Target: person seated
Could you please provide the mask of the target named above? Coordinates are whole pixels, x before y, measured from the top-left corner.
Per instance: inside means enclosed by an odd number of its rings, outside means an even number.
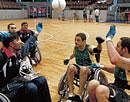
[[[24,58],[21,58],[21,57],[20,53],[18,53],[21,48],[27,48],[25,47],[27,46],[23,47],[24,46],[18,35],[14,33],[13,33],[7,37],[7,38],[3,40],[3,44],[4,46],[0,51],[0,61],[1,59],[0,66],[0,92],[6,95],[11,101],[12,102],[51,102],[51,99],[49,90],[47,81],[45,77],[43,76],[38,76],[31,79],[26,79],[22,76],[20,74],[21,63],[23,62]],[[30,43],[25,43],[25,45],[29,44]],[[25,79],[25,80],[21,80],[21,79]],[[30,40],[30,39],[31,38],[27,39]],[[22,51],[25,49],[21,50]],[[24,55],[23,57],[25,57]]]
[[[27,22],[23,22],[21,25],[21,29],[18,31],[17,32],[17,33],[19,36],[21,40],[21,41],[25,43],[31,36],[36,36],[36,38],[41,31],[42,29],[42,23],[38,23],[38,25],[36,25],[36,28],[37,32],[31,31],[33,30],[28,29],[28,23]],[[32,63],[35,63],[36,61],[35,56],[35,52],[37,51],[35,51],[37,46],[35,41],[33,45],[32,43],[32,46],[30,50],[30,56],[32,60]],[[40,26],[39,27],[39,25],[40,25]]]
[[[2,40],[7,38],[10,34],[15,33],[16,33],[16,25],[14,23],[10,23],[9,25],[8,23],[7,30],[9,31],[0,31],[0,37]]]
[[[108,54],[110,61],[112,65],[111,66],[105,65],[104,66],[102,69],[108,72],[113,73],[114,73],[114,82],[107,85],[100,85],[100,84],[97,80],[93,80],[89,82],[88,89],[87,89],[89,97],[89,98],[88,102],[128,102],[128,96],[126,92],[123,90],[128,89],[130,89],[130,55],[130,37],[121,37],[117,43],[117,46],[115,47],[112,41],[112,39],[116,33],[116,29],[115,25],[111,25],[109,30],[106,36],[106,42]]]
[[[86,34],[84,33],[78,33],[77,35],[76,33],[75,40],[75,46],[72,54],[69,59],[65,59],[63,63],[67,65],[71,59],[75,58],[76,64],[71,64],[68,66],[67,73],[67,80],[69,88],[69,93],[68,100],[72,100],[73,101],[78,99],[80,100],[79,102],[82,100],[82,95],[84,88],[85,83],[88,78],[88,76],[89,76],[91,72],[89,68],[86,67],[92,64],[92,59],[91,61],[90,55],[94,53],[101,53],[102,47],[102,45],[101,45],[104,41],[105,40],[99,37],[97,39],[98,43],[97,47],[93,47],[92,45],[86,44]],[[74,94],[73,85],[74,77],[77,73],[79,76],[78,76],[80,80],[79,82],[80,86],[79,87],[79,91],[78,95],[76,95]]]
[[[28,23],[27,22],[23,22],[22,24],[21,22],[21,28],[18,32],[17,30],[17,33],[19,36],[21,40],[21,41],[25,43],[28,39],[30,36],[35,34],[35,32],[31,31],[33,30],[28,29]]]

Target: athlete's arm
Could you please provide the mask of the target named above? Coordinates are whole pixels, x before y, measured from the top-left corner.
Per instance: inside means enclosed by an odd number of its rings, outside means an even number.
[[[70,60],[74,58],[74,54],[70,55],[70,59],[69,57]]]
[[[115,66],[110,65],[112,66],[104,65],[101,69],[110,73],[114,73],[114,70]]]
[[[74,58],[74,54],[75,50],[74,52],[75,48],[74,47],[73,51],[72,55],[71,53],[69,60],[70,58],[70,60]]]
[[[0,33],[0,37],[3,39],[8,37],[10,34],[10,33],[5,31],[1,31]]]
[[[125,69],[130,69],[130,58],[126,58],[119,55],[119,54],[116,50],[112,42],[113,41],[108,40],[106,43],[107,47],[108,55],[112,64],[113,64]]]

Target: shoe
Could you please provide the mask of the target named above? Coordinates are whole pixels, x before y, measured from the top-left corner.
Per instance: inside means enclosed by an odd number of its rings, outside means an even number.
[[[101,37],[100,36],[96,37],[96,39],[98,43],[98,44],[102,44],[105,40]]]
[[[82,100],[79,95],[75,95],[73,96],[69,96],[66,102],[82,102]]]

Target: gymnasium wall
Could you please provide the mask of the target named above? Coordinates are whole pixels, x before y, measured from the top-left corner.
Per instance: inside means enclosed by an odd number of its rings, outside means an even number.
[[[0,20],[7,19],[19,19],[28,18],[28,14],[27,10],[16,10],[12,9],[14,10],[0,10]]]
[[[65,19],[71,19],[72,21],[73,17],[73,13],[75,12],[78,16],[80,21],[81,20],[83,19],[83,10],[64,10]],[[100,21],[101,22],[106,22],[107,20],[107,10],[100,10],[100,19],[99,17]],[[58,13],[54,11],[52,11],[52,18],[57,19],[60,15],[61,17],[62,13]],[[92,14],[93,14],[93,19],[95,19],[94,12],[94,10]],[[87,15],[89,18],[89,11],[87,11]]]

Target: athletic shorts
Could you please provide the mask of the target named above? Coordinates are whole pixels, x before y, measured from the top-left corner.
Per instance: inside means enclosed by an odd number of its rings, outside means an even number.
[[[88,67],[89,68],[91,73],[93,72],[92,68],[89,66],[82,66],[77,64],[73,64],[77,69],[77,74],[76,72],[75,77],[79,79],[80,69],[82,67]]]

